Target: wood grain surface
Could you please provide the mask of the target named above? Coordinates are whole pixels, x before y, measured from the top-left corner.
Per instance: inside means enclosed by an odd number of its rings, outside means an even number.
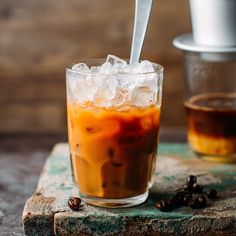
[[[0,7],[0,126],[0,133],[13,133],[17,132],[30,133],[66,133],[65,104],[65,68],[68,63],[77,62],[84,58],[95,58],[104,57],[109,53],[125,58],[129,57],[134,11],[134,1],[101,0],[97,1],[93,0],[56,0],[0,0]],[[162,126],[184,126],[184,114],[182,104],[182,87],[181,52],[172,47],[172,39],[178,35],[190,31],[190,24],[188,13],[187,0],[159,0],[154,2],[154,6],[142,58],[157,62],[165,66],[165,77],[162,122]]]

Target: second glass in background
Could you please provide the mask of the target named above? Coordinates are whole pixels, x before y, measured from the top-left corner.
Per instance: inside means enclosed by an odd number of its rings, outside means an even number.
[[[188,139],[190,145],[196,153],[205,159],[218,162],[232,162],[236,161],[236,59],[234,54],[194,52],[188,51],[184,51],[184,67],[185,79],[184,83],[185,99],[184,103],[187,117]]]

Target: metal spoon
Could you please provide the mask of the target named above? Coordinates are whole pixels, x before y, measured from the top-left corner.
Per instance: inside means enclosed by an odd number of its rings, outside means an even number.
[[[140,57],[146,32],[149,19],[152,7],[152,4],[153,0],[136,0],[135,9],[135,19],[134,26],[132,43],[130,60],[130,64],[138,62]]]

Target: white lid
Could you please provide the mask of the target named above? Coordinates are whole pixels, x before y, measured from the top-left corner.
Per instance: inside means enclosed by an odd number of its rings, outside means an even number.
[[[236,59],[236,47],[218,47],[210,46],[199,44],[193,41],[193,38],[192,33],[189,33],[176,37],[173,41],[174,46],[179,49],[186,51],[197,52],[201,53],[201,57],[206,60],[215,61],[234,60]]]

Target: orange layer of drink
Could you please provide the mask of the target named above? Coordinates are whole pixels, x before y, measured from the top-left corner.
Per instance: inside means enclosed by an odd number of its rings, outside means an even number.
[[[157,141],[160,119],[160,110],[154,106],[148,108],[142,109],[131,108],[126,111],[121,112],[113,110],[97,109],[93,107],[87,108],[82,108],[76,104],[68,104],[68,117],[69,139],[74,177],[79,189],[80,193],[103,198],[127,198],[139,195],[145,193],[151,183],[155,173],[157,148]]]

